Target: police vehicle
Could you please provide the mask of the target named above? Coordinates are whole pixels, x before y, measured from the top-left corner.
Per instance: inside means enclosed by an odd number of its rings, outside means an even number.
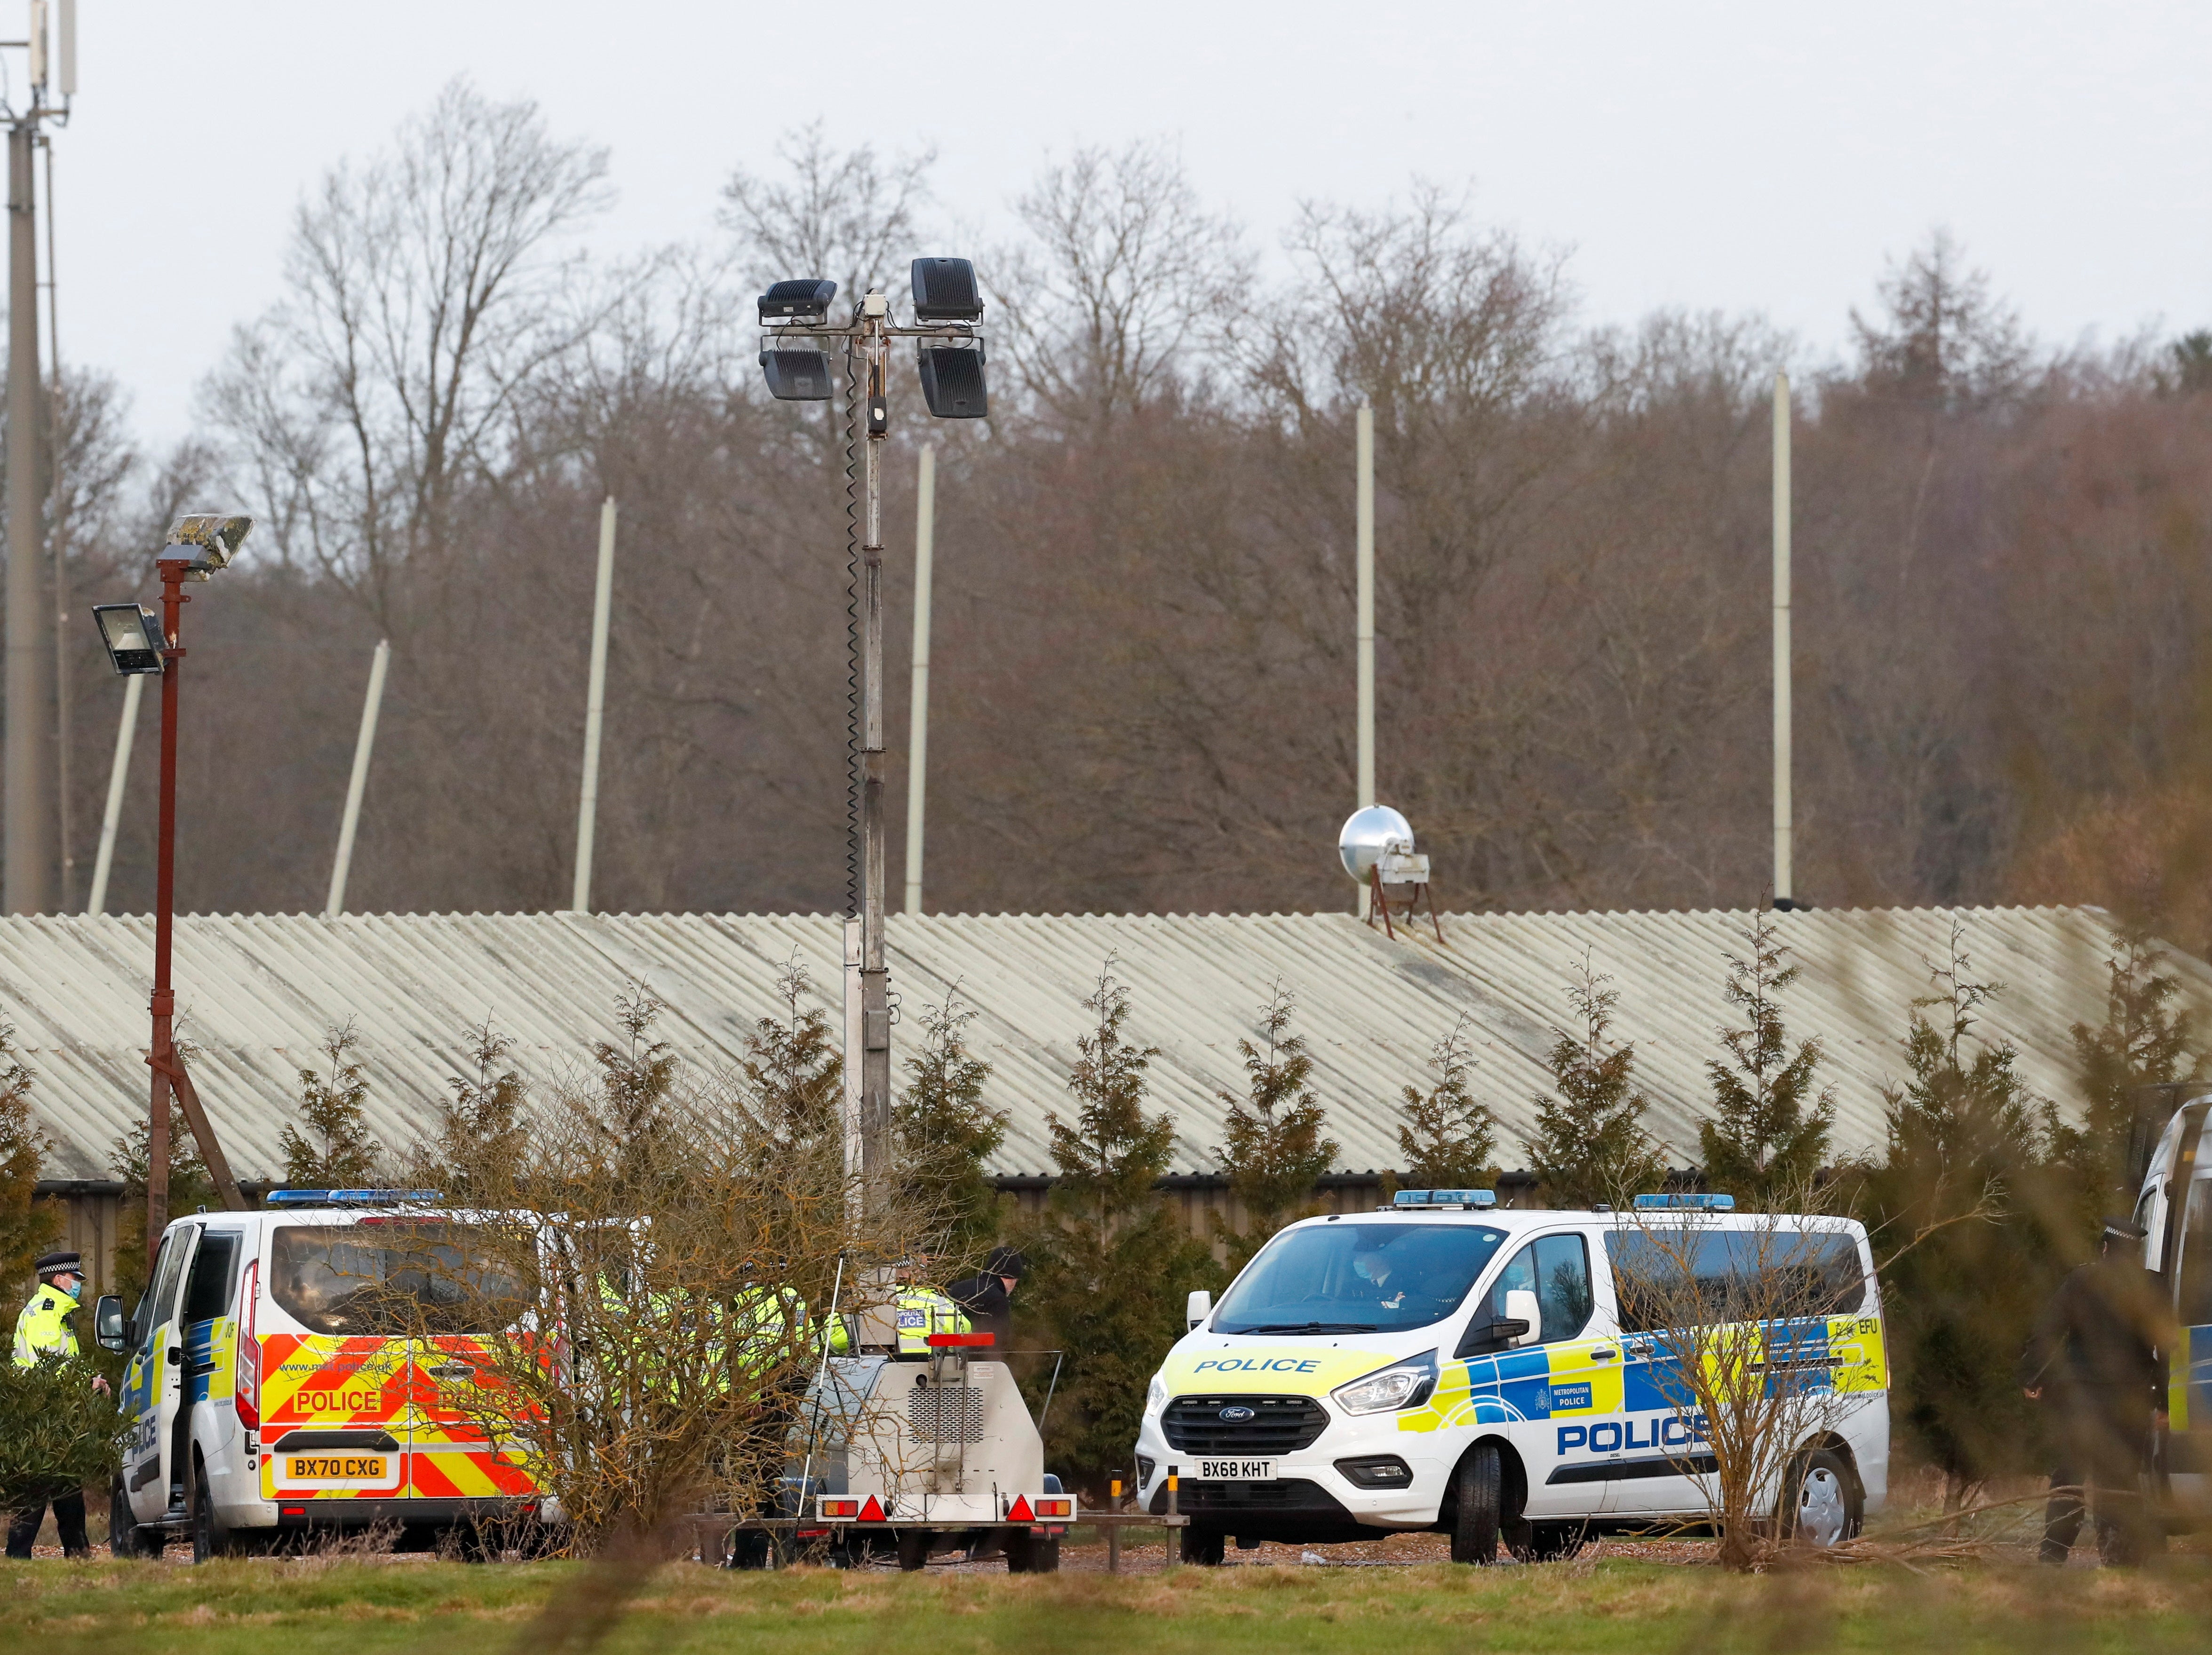
[[[147,1291],[131,1314],[112,1295],[95,1307],[97,1342],[130,1357],[119,1400],[128,1426],[122,1467],[111,1489],[111,1545],[118,1556],[158,1555],[171,1537],[189,1535],[196,1558],[263,1547],[292,1533],[395,1524],[419,1541],[495,1519],[558,1521],[559,1512],[471,1421],[471,1389],[492,1383],[480,1339],[501,1330],[470,1325],[463,1309],[429,1320],[447,1331],[426,1339],[399,1334],[394,1294],[428,1294],[480,1269],[466,1215],[400,1207],[392,1191],[276,1191],[264,1210],[196,1215],[166,1229]]]
[[[2170,1298],[2178,1335],[2169,1359],[2168,1424],[2157,1460],[2166,1495],[2187,1521],[2212,1518],[2212,1146],[2204,1142],[2212,1096],[2199,1096],[2183,1104],[2171,1117],[2150,1155],[2135,1215],[2146,1234],[2145,1262]]]
[[[1704,1519],[1712,1470],[1706,1423],[1680,1381],[1667,1333],[1628,1313],[1616,1264],[1656,1231],[1689,1237],[1698,1276],[1723,1278],[1747,1246],[1779,1244],[1820,1274],[1819,1314],[1756,1331],[1787,1343],[1794,1384],[1824,1393],[1771,1497],[1787,1527],[1816,1544],[1850,1538],[1886,1498],[1889,1423],[1879,1292],[1863,1228],[1844,1219],[1736,1215],[1725,1197],[1639,1197],[1636,1213],[1496,1210],[1489,1191],[1405,1191],[1390,1209],[1304,1220],[1274,1236],[1214,1305],[1204,1291],[1192,1294],[1188,1328],[1151,1382],[1136,1446],[1136,1470],[1146,1510],[1167,1512],[1172,1477],[1188,1561],[1219,1563],[1225,1546],[1368,1541],[1388,1531],[1445,1531],[1458,1561],[1492,1562],[1501,1542],[1526,1559],[1569,1556],[1589,1532]],[[1724,1282],[1709,1302],[1728,1304]]]

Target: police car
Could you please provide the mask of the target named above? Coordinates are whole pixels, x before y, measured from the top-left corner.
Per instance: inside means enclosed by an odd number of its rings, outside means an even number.
[[[2178,1336],[2169,1358],[2168,1427],[2154,1464],[2161,1495],[2177,1506],[2177,1519],[2196,1525],[2212,1516],[2212,1143],[2206,1143],[2207,1121],[2212,1121],[2212,1094],[2191,1098],[2172,1113],[2149,1157],[2134,1217],[2146,1234],[2144,1262],[2157,1276],[2170,1300]]]
[[[480,1337],[501,1331],[447,1319],[439,1337],[408,1337],[395,1331],[393,1295],[476,1270],[467,1215],[400,1205],[398,1191],[276,1191],[264,1210],[194,1215],[166,1229],[146,1293],[130,1316],[116,1297],[100,1299],[94,1315],[98,1343],[130,1356],[120,1399],[128,1434],[111,1498],[111,1545],[118,1556],[158,1555],[169,1538],[189,1534],[196,1558],[259,1548],[294,1532],[395,1524],[418,1535],[501,1519],[558,1519],[525,1471],[484,1439],[468,1388],[492,1384]]]
[[[1214,1305],[1204,1291],[1191,1295],[1189,1327],[1151,1382],[1136,1446],[1137,1481],[1147,1511],[1187,1514],[1186,1559],[1218,1564],[1226,1544],[1369,1541],[1389,1531],[1445,1531],[1459,1561],[1492,1562],[1501,1542],[1531,1560],[1570,1555],[1587,1533],[1705,1519],[1713,1462],[1665,1339],[1625,1313],[1613,1262],[1656,1227],[1691,1226],[1726,1260],[1730,1235],[1778,1238],[1822,1273],[1822,1312],[1789,1331],[1797,1382],[1827,1396],[1775,1491],[1790,1526],[1816,1543],[1847,1539],[1886,1499],[1889,1424],[1879,1292],[1863,1228],[1844,1219],[1735,1215],[1725,1197],[1639,1197],[1638,1212],[1498,1211],[1489,1191],[1402,1191],[1390,1209],[1304,1220],[1275,1235]]]

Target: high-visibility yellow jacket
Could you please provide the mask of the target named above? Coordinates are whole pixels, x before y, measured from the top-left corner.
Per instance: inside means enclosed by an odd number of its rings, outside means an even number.
[[[935,1288],[917,1287],[902,1289],[890,1305],[897,1337],[896,1349],[901,1355],[927,1355],[930,1333],[970,1332],[972,1325],[956,1302]],[[832,1355],[848,1355],[853,1348],[848,1317],[840,1314],[828,1327],[828,1349]]]
[[[52,1352],[75,1358],[81,1351],[71,1318],[81,1306],[69,1294],[50,1283],[43,1283],[18,1315],[14,1340],[13,1361],[19,1367],[34,1367],[40,1354]]]

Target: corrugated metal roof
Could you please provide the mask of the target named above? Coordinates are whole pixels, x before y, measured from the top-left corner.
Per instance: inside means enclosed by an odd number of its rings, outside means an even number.
[[[1616,1034],[1636,1043],[1651,1127],[1680,1165],[1692,1160],[1717,1027],[1736,1021],[1722,997],[1727,954],[1742,951],[1747,913],[1710,912],[1447,916],[1444,948],[1419,931],[1395,943],[1348,916],[894,917],[889,934],[894,989],[910,1014],[957,985],[980,1012],[970,1038],[995,1067],[989,1096],[1013,1117],[998,1172],[1048,1172],[1047,1111],[1069,1109],[1066,1082],[1089,994],[1109,954],[1133,993],[1132,1037],[1158,1047],[1152,1099],[1176,1118],[1178,1171],[1211,1170],[1224,1113],[1215,1092],[1243,1084],[1237,1049],[1276,981],[1293,991],[1344,1168],[1394,1167],[1401,1088],[1429,1082],[1428,1051],[1465,1014],[1480,1058],[1473,1084],[1500,1114],[1502,1159],[1516,1165],[1573,967],[1585,953],[1620,991]],[[670,1007],[660,1032],[695,1070],[726,1070],[757,1020],[778,1009],[773,986],[787,960],[800,961],[836,1019],[841,922],[824,916],[197,916],[176,922],[179,1034],[198,1047],[194,1074],[240,1177],[273,1177],[300,1068],[314,1063],[326,1028],[352,1019],[372,1088],[368,1114],[381,1142],[405,1145],[424,1132],[462,1064],[470,1028],[488,1017],[515,1040],[515,1058],[537,1082],[587,1071],[592,1042],[615,1036],[615,997],[641,979]],[[2006,985],[1987,1010],[1986,1035],[2014,1042],[2031,1084],[2065,1106],[2075,1094],[2069,1025],[2102,1021],[2110,922],[2095,909],[1826,910],[1779,917],[1804,976],[1785,1002],[1792,1036],[1822,1035],[1839,1102],[1838,1149],[1873,1148],[1882,1139],[1881,1087],[1901,1073],[1899,1037],[1957,922],[1977,976]],[[37,1076],[33,1102],[55,1148],[48,1177],[105,1179],[113,1143],[143,1112],[152,921],[143,917],[0,918],[0,1013]],[[2212,969],[2176,956],[2191,998],[2212,1003]]]

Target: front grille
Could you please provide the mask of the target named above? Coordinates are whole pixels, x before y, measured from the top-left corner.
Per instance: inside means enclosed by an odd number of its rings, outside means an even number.
[[[976,1387],[965,1385],[933,1388],[917,1387],[910,1395],[908,1414],[908,1433],[915,1441],[932,1444],[980,1443],[983,1434],[983,1410],[981,1390]]]
[[[1317,1402],[1307,1397],[1187,1396],[1176,1397],[1162,1413],[1162,1428],[1168,1442],[1179,1451],[1198,1454],[1252,1457],[1284,1455],[1310,1447],[1326,1429],[1329,1416]],[[1226,1422],[1219,1416],[1224,1409],[1251,1409],[1252,1419]]]

